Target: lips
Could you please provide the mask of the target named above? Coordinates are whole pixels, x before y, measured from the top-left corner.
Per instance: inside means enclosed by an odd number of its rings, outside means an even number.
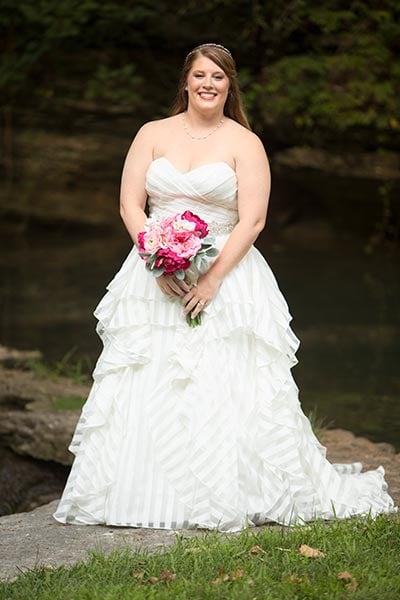
[[[200,97],[207,100],[211,100],[215,98],[216,96],[216,94],[211,92],[199,92]]]

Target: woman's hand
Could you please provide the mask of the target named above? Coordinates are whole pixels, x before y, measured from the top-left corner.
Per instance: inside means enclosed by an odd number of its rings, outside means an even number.
[[[156,278],[157,283],[159,287],[163,293],[170,297],[182,297],[190,291],[190,287],[184,280],[180,280],[174,277],[174,275],[168,275],[164,274]]]
[[[206,273],[200,277],[197,283],[193,285],[191,289],[183,296],[182,303],[184,306],[184,311],[185,315],[189,315],[194,319],[211,301],[217,293],[222,282],[223,281],[208,273]]]

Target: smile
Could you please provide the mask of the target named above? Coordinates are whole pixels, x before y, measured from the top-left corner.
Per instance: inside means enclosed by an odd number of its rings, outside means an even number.
[[[201,98],[209,100],[214,99],[215,96],[216,98],[216,93],[210,92],[199,92],[199,94]]]

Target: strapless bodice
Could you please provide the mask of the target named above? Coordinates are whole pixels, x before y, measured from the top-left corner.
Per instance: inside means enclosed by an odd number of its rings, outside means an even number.
[[[146,189],[148,196],[149,216],[156,219],[190,210],[198,215],[208,223],[211,234],[217,235],[229,233],[238,221],[237,198],[237,178],[234,170],[225,162],[212,162],[201,165],[184,173],[180,171],[165,157],[161,157],[152,161],[146,173]]]

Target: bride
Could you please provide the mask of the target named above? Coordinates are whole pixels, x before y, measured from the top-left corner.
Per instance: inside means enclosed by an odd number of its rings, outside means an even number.
[[[61,523],[113,525],[158,528],[215,528],[231,532],[270,521],[290,525],[318,518],[329,519],[397,511],[387,489],[382,466],[362,474],[360,463],[330,465],[300,405],[291,369],[297,362],[295,355],[300,342],[289,325],[292,317],[270,267],[253,244],[265,225],[270,191],[270,168],[261,140],[251,131],[241,103],[234,61],[228,48],[211,43],[197,46],[186,56],[174,109],[170,117],[144,124],[134,139],[125,160],[121,186],[121,216],[134,244],[96,309],[97,331],[104,345],[93,372],[94,381],[69,448],[76,458],[54,517]],[[193,285],[166,274],[156,278],[147,271],[136,247],[137,237],[146,225],[146,202],[152,220],[190,210],[206,221],[220,251]],[[202,315],[202,326],[190,329],[184,317]]]

